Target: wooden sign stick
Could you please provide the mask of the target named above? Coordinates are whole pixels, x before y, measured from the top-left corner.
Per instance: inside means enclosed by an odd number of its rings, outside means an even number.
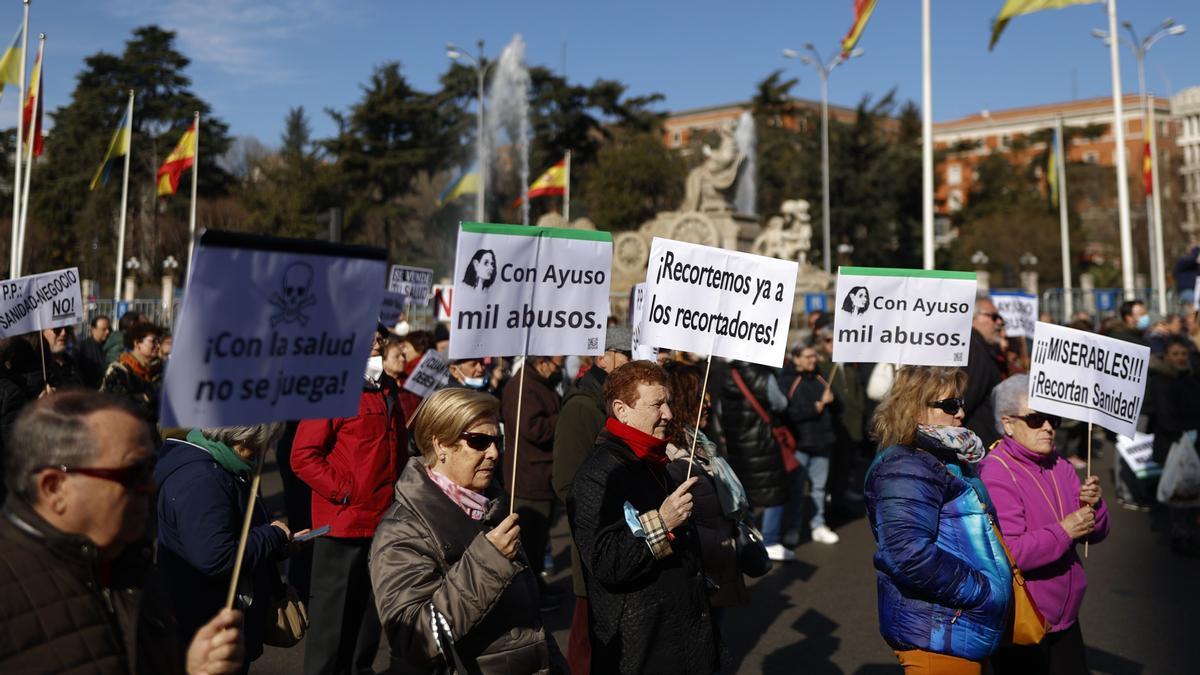
[[[705,372],[701,389],[695,428],[695,432],[692,439],[690,453],[688,468],[685,480],[690,479],[694,462],[695,453],[697,440],[699,435],[700,422],[703,416],[704,402],[711,365],[712,356],[711,354],[707,357]]]
[[[1087,430],[1086,449],[1086,469],[1085,482],[1092,474],[1092,423],[1089,421]],[[1084,559],[1088,558],[1089,546],[1089,542],[1085,541]]]
[[[232,609],[236,595],[236,590],[238,585],[241,568],[257,498],[263,466],[266,462],[265,452],[257,461],[254,475],[251,484],[251,494],[244,519],[233,568],[233,573],[225,604],[225,609]]]

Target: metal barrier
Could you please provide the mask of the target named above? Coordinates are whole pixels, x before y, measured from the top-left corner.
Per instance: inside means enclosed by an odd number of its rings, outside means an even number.
[[[1072,311],[1088,313],[1093,321],[1093,328],[1098,329],[1102,320],[1110,316],[1115,316],[1123,300],[1123,291],[1119,288],[1101,288],[1091,289],[1073,288],[1071,291]],[[1042,291],[1038,312],[1049,312],[1056,323],[1065,324],[1070,321],[1070,317],[1066,316],[1065,306],[1066,288],[1053,288]],[[1157,307],[1155,290],[1149,288],[1135,289],[1135,297],[1146,303],[1149,312],[1153,318],[1180,311],[1180,307],[1177,293],[1174,288],[1167,291],[1167,309]]]

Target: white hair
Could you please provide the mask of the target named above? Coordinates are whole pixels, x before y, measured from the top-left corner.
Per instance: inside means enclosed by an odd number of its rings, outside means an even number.
[[[993,389],[991,395],[996,429],[1003,436],[1004,431],[1001,417],[1006,416],[1012,417],[1019,415],[1026,406],[1028,394],[1029,379],[1027,374],[1012,375],[1003,381]]]

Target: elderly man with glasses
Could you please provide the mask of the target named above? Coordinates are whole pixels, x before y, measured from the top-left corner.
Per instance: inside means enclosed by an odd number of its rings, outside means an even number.
[[[155,580],[147,527],[154,496],[154,448],[149,427],[127,400],[83,390],[53,393],[28,406],[16,423],[4,469],[9,494],[0,519],[0,616],[5,617],[0,642],[0,673],[210,673],[237,673],[242,666],[241,614],[225,609],[199,630],[185,653],[176,639],[175,620],[164,591]]]
[[[963,425],[975,432],[983,442],[985,448],[1001,438],[995,429],[991,399],[991,391],[1002,381],[1003,376],[995,356],[1001,335],[999,328],[1003,319],[989,296],[984,295],[977,298],[972,323],[971,340],[967,366],[964,370],[969,376],[964,394],[965,414]]]

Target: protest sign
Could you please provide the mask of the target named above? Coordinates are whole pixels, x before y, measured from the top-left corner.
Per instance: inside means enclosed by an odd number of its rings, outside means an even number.
[[[50,272],[27,276],[0,282],[0,338],[57,327],[73,325],[83,321],[81,287],[77,268],[69,268]]]
[[[1144,399],[1150,353],[1148,347],[1052,324],[1037,322],[1031,350],[1031,369],[1029,379],[1029,407],[1034,410],[1097,424],[1115,432],[1133,438],[1136,431],[1136,424]]]
[[[646,294],[646,284],[642,282],[634,285],[631,291],[631,297],[629,317],[629,324],[631,328],[631,359],[636,360],[646,360],[655,361],[657,357],[657,349],[652,346],[643,344],[640,339],[640,318],[644,309]]]
[[[432,289],[434,308],[434,317],[436,322],[450,322],[452,313],[453,285],[449,285],[435,284]]]
[[[163,386],[162,419],[163,426],[206,427],[265,423],[282,420],[352,416],[357,414],[364,370],[373,338],[386,275],[385,253],[381,249],[210,231],[203,234],[194,252],[193,267],[175,331],[174,348]]]
[[[398,322],[401,314],[404,313],[409,302],[407,297],[399,293],[388,290],[383,293],[380,307],[378,321],[390,329]]]
[[[835,333],[832,357],[835,362],[880,362],[904,365],[965,366],[968,360],[976,290],[975,273],[949,271],[855,267],[839,267],[835,296]]]
[[[430,299],[433,282],[433,273],[431,269],[407,266],[395,264],[391,266],[387,291],[406,297],[409,304],[415,304],[422,303]]]
[[[612,246],[610,233],[562,228],[472,223],[462,223],[458,236],[449,351],[451,360],[488,356],[537,355],[602,355],[610,302],[609,295]]]
[[[403,387],[406,390],[424,398],[447,382],[449,364],[445,357],[435,350],[431,349],[425,352],[412,374],[407,378]]]
[[[1003,319],[1007,337],[1019,337],[1032,338],[1034,331],[1034,327],[1038,319],[1038,299],[1036,295],[1017,292],[991,293],[992,300]]]
[[[1152,455],[1154,435],[1137,432],[1132,439],[1123,435],[1118,435],[1115,444],[1118,452],[1138,479],[1145,479],[1160,476],[1163,468],[1153,460]]]
[[[652,242],[646,284],[646,303],[640,319],[639,339],[642,344],[752,362],[777,367],[783,364],[798,271],[796,262],[655,237]]]

